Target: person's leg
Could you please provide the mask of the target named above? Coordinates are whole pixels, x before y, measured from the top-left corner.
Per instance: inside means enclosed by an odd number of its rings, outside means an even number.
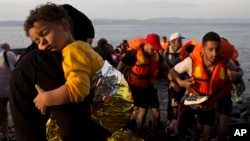
[[[209,141],[211,140],[215,125],[216,121],[216,109],[214,108],[212,109],[207,111],[199,110],[198,114],[199,118],[199,122],[201,123],[202,127],[202,140],[205,141]]]
[[[203,130],[202,141],[211,141],[213,131],[214,127],[215,126],[207,125],[203,125],[203,129],[202,127]]]
[[[200,141],[200,137],[202,133],[202,127],[203,127],[198,120],[197,120],[194,131],[194,135],[191,141]]]
[[[159,124],[160,118],[159,101],[157,91],[157,89],[152,86],[149,86],[147,90],[146,92],[145,90],[145,95],[146,93],[147,97],[145,97],[144,101],[144,105],[145,107],[149,107],[151,109],[152,119],[152,126],[151,130],[154,135],[156,135],[158,131]]]
[[[0,114],[1,112],[0,121],[0,128],[2,132],[2,137],[3,141],[5,139],[7,139],[8,127],[8,116],[7,109],[8,97],[3,97],[5,98],[0,98]]]
[[[176,90],[175,92],[173,88],[172,91],[169,92],[173,93],[171,95],[171,109],[172,109],[171,113],[169,113],[171,116],[171,120],[169,124],[169,127],[170,131],[174,131],[175,126],[177,117],[178,117],[178,108],[181,102],[181,100],[184,95],[186,89],[181,89],[181,90],[177,92]]]
[[[143,112],[147,112],[142,108],[141,107],[141,102],[140,98],[141,100],[140,96],[142,91],[136,87],[132,85],[129,85],[129,87],[133,97],[135,107],[134,108],[133,115],[131,116],[131,120],[130,122],[134,120],[136,121],[136,128],[135,132],[132,133],[137,134],[139,135],[139,131],[140,132],[139,130],[143,127],[140,127],[143,125],[141,125],[143,121],[142,118],[145,113]],[[133,131],[129,129],[129,132],[128,134],[131,134],[128,136],[132,136],[131,132],[130,131]]]
[[[157,135],[159,122],[160,114],[159,108],[151,108],[152,118],[152,131],[155,135],[156,133]]]
[[[217,110],[219,117],[218,115],[219,120],[218,118],[219,123],[218,124],[218,128],[217,141],[223,141],[227,139],[229,127],[232,111],[232,107],[231,94],[230,94],[223,96],[218,102],[217,106]]]
[[[139,111],[137,117],[137,130],[136,134],[139,135],[140,135],[142,129],[144,125],[145,118],[147,111],[147,109],[145,108],[139,107]]]
[[[183,138],[185,135],[186,130],[192,125],[194,120],[195,120],[195,115],[197,111],[193,109],[186,105],[183,104],[185,103],[180,103],[180,105],[178,109],[178,115],[175,126],[174,131],[174,132],[179,138]]]
[[[168,96],[167,109],[167,114],[168,112],[167,117],[168,122],[170,122],[172,118],[172,109],[173,111],[171,104],[172,99],[173,95],[173,90],[174,92],[173,88],[169,88],[168,91]]]
[[[218,129],[217,141],[225,141],[227,139],[229,127],[230,121],[230,117],[225,115],[219,114],[219,118],[218,116],[219,120]]]

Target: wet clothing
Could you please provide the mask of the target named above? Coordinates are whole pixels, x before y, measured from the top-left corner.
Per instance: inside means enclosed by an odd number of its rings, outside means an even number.
[[[33,100],[36,96],[37,92],[34,86],[35,84],[39,84],[44,90],[51,90],[56,88],[64,84],[65,82],[64,74],[61,63],[62,61],[61,53],[53,52],[48,52],[35,50],[31,50],[23,55],[18,62],[11,76],[10,83],[10,105],[11,113],[15,127],[15,136],[18,141],[46,141],[46,127],[45,125],[51,113],[57,122],[58,126],[60,127],[61,135],[64,141],[81,141],[90,138],[94,140],[105,140],[109,134],[106,130],[90,119],[89,106],[89,102],[86,98],[84,102],[67,104],[58,106],[54,106],[47,108],[46,115],[42,115],[38,109],[34,106]]]

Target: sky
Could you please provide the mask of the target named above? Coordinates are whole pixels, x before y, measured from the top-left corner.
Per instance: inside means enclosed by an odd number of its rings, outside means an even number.
[[[145,19],[165,17],[193,18],[203,18],[207,19],[214,18],[231,18],[250,19],[250,0],[51,0],[49,1],[58,4],[62,4],[67,3],[72,5],[87,15],[91,19],[98,19],[102,18],[107,19]],[[0,10],[0,21],[9,20],[25,20],[26,16],[29,14],[29,10],[34,9],[37,5],[46,3],[49,0],[0,0],[1,7]]]

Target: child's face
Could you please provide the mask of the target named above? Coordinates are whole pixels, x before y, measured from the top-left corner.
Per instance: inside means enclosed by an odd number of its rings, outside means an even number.
[[[50,22],[42,20],[40,21],[38,21],[34,22],[33,27],[29,29],[29,35],[32,40],[38,45],[39,50],[40,50],[61,51],[63,48],[72,42],[73,42],[71,36],[72,38],[71,32],[69,26],[66,21],[57,22]]]

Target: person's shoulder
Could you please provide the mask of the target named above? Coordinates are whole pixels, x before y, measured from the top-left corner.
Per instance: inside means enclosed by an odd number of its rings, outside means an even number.
[[[189,65],[188,66],[192,65],[192,61],[191,57],[186,57],[185,59],[181,61],[181,60],[176,64],[183,66]]]
[[[136,57],[137,51],[133,49],[129,50],[125,53],[125,56]]]
[[[15,51],[9,50],[7,51],[5,51],[8,57],[9,56],[15,56],[17,55],[13,52]]]
[[[183,60],[187,60],[185,61],[192,63],[193,60],[192,60],[190,56],[187,57]]]
[[[33,50],[32,50],[22,55],[21,56],[18,61],[18,63],[28,63],[33,62],[44,61],[48,61],[53,60],[51,59],[55,57],[59,59],[61,58],[61,53],[59,52],[43,51],[41,51],[37,49]]]

